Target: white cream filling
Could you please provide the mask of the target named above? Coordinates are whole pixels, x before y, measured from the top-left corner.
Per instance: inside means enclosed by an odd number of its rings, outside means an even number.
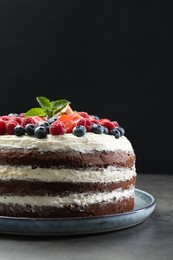
[[[116,202],[117,200],[121,200],[124,198],[134,197],[134,187],[130,187],[132,188],[126,190],[118,189],[115,190],[111,192],[99,193],[90,193],[72,194],[63,197],[57,196],[23,196],[25,197],[17,196],[0,196],[0,203],[4,203],[7,204],[11,203],[13,204],[25,206],[25,205],[38,206],[49,206],[62,207],[68,205],[72,205],[77,204],[75,205],[82,206],[96,203],[111,202]]]
[[[4,181],[13,180],[28,180],[26,181],[33,180],[47,182],[93,182],[91,183],[99,182],[103,183],[112,182],[116,182],[125,181],[130,179],[136,176],[135,167],[130,168],[125,168],[110,166],[106,168],[100,168],[99,170],[89,169],[66,169],[62,168],[58,169],[56,168],[52,169],[40,168],[32,169],[31,166],[23,166],[19,167],[7,165],[3,166],[0,166],[0,180]]]
[[[40,151],[77,151],[82,153],[96,151],[113,151],[117,150],[128,151],[133,151],[132,145],[128,139],[124,136],[117,139],[112,135],[88,133],[81,137],[77,137],[70,133],[69,134],[53,136],[54,135],[48,135],[45,139],[40,139],[33,137],[25,135],[25,136],[18,137],[14,135],[6,135],[0,136],[0,149],[14,148],[31,149],[36,149]]]

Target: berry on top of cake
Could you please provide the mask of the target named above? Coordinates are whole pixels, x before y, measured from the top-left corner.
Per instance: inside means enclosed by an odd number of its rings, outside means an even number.
[[[20,115],[11,113],[6,116],[0,116],[0,135],[4,135],[4,134],[20,136],[25,135],[34,136],[38,138],[45,138],[48,134],[55,135],[62,135],[67,133],[71,133],[76,136],[80,137],[84,135],[88,132],[92,132],[98,134],[104,134],[102,133],[113,135],[117,138],[121,137],[125,132],[123,128],[115,121],[111,121],[110,119],[100,119],[96,116],[90,115],[86,112],[81,112],[73,111],[70,106],[69,107],[70,102],[66,100],[59,100],[50,102],[47,98],[43,97],[37,97],[38,101],[42,108],[34,108],[25,113],[21,113]]]
[[[109,119],[91,115],[86,112],[73,111],[70,106],[70,102],[64,99],[60,100],[52,101],[44,97],[37,97],[40,108],[33,108],[25,113],[4,115],[0,116],[0,214],[8,216],[31,217],[80,217],[104,215],[130,211],[134,206],[134,192],[136,180],[135,159],[136,159],[134,151],[130,142],[125,136],[125,131],[117,122]]]

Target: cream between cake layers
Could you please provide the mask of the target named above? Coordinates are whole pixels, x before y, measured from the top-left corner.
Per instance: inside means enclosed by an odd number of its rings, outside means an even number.
[[[95,216],[111,214],[130,211],[134,206],[134,190],[136,181],[135,158],[134,151],[130,142],[123,134],[116,139],[114,134],[102,132],[98,134],[91,131],[87,131],[81,136],[76,136],[74,132],[68,132],[61,134],[51,134],[51,126],[50,133],[43,138],[38,138],[25,133],[21,136],[17,136],[13,134],[6,134],[0,135],[0,214],[4,216],[33,217],[74,217]],[[93,120],[92,125],[97,123]]]

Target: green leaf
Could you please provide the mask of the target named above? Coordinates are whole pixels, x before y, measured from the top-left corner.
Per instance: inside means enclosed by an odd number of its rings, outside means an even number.
[[[63,99],[62,100],[58,100],[54,101],[51,102],[51,107],[54,113],[55,114],[59,112],[63,109],[68,105],[71,103],[67,100]]]
[[[45,97],[41,96],[36,98],[38,103],[39,103],[39,104],[43,109],[48,108],[52,107],[51,106],[51,103],[49,99]]]
[[[33,108],[29,110],[25,113],[25,117],[28,116],[46,116],[46,114],[44,110],[45,109],[39,108]]]
[[[47,116],[49,118],[53,117],[55,114],[59,112],[63,109],[68,105],[70,104],[70,102],[64,99],[53,101],[52,102],[47,98],[43,96],[41,96],[36,98],[37,101],[41,107],[42,108],[33,108],[26,112],[25,115],[26,116]]]

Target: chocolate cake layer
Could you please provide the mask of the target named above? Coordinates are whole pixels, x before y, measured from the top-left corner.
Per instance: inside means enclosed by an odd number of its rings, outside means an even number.
[[[85,206],[75,206],[77,205],[65,206],[60,208],[48,206],[40,206],[42,207],[36,206],[32,207],[29,205],[24,206],[16,204],[6,204],[0,203],[0,212],[1,216],[19,217],[42,218],[63,218],[82,217],[97,216],[113,214],[127,212],[133,210],[134,206],[134,198],[130,197],[131,198],[125,198],[115,202],[103,203],[98,203]]]
[[[0,181],[0,195],[16,195],[23,196],[30,195],[34,196],[38,195],[40,196],[47,195],[51,196],[60,195],[66,195],[74,193],[84,193],[91,192],[95,193],[100,192],[110,192],[118,188],[127,189],[131,186],[135,186],[136,180],[136,176],[129,180],[117,182],[103,183],[91,183],[87,182],[83,183],[79,182],[80,183],[66,182],[43,182],[34,180],[29,181],[17,180],[4,181]]]
[[[72,151],[66,152],[39,152],[38,150],[10,149],[0,149],[0,165],[11,165],[15,166],[26,165],[32,165],[33,168],[37,167],[46,168],[56,167],[75,168],[86,168],[91,167],[100,168],[110,166],[115,166],[131,168],[135,162],[135,154],[132,152],[127,152],[119,150],[115,151],[95,151],[91,153],[71,152]]]

